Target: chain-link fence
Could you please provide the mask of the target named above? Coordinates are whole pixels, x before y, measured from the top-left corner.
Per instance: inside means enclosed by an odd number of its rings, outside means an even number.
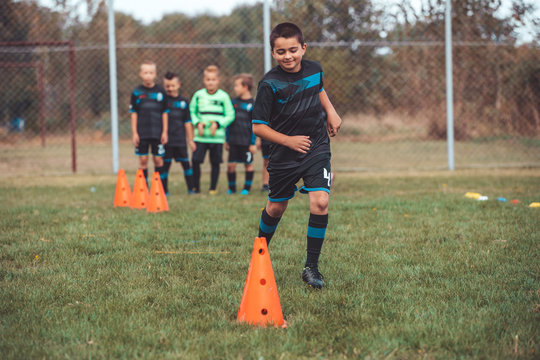
[[[418,17],[414,25],[399,15],[391,26],[387,24],[388,13],[367,1],[312,0],[272,3],[272,22],[293,21],[303,27],[308,45],[306,57],[320,62],[324,70],[324,86],[344,122],[341,133],[333,142],[333,168],[339,170],[368,170],[443,169],[447,167],[444,39],[441,18]],[[75,166],[78,173],[103,174],[112,172],[107,34],[107,8],[102,1],[87,21],[76,21],[60,11],[40,6],[32,1],[7,1],[2,8],[0,39],[0,75],[5,85],[0,91],[0,146],[3,154],[0,169],[3,174],[23,174],[31,170],[40,174],[69,173]],[[456,24],[454,50],[455,158],[457,167],[540,166],[540,48],[537,42],[517,45],[509,29],[495,41],[485,35],[467,36],[457,9],[454,15]],[[120,156],[120,167],[135,170],[138,163],[133,153],[128,108],[131,90],[140,83],[138,74],[140,62],[149,58],[158,64],[158,81],[167,70],[179,73],[182,84],[181,93],[188,98],[202,86],[202,68],[214,63],[221,68],[221,88],[232,94],[232,76],[246,71],[259,80],[263,74],[263,53],[262,4],[238,7],[229,15],[219,17],[204,15],[190,17],[180,14],[169,15],[146,26],[126,14],[116,13]]]

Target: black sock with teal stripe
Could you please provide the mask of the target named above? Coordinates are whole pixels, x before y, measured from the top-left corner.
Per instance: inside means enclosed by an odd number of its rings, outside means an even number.
[[[318,261],[321,251],[324,240],[326,230],[328,222],[328,214],[324,215],[317,215],[311,213],[309,219],[307,231],[307,256],[306,260],[305,267],[316,268],[318,267]]]
[[[160,174],[161,180],[165,193],[167,194],[169,193],[168,186],[168,180],[169,170],[171,166],[172,160],[173,159],[164,159],[164,163],[162,169],[161,167],[162,171]]]
[[[191,167],[190,163],[187,159],[186,161],[181,161],[181,164],[183,168],[185,181],[187,186],[188,192],[193,191],[193,170]]]
[[[259,228],[259,233],[258,237],[265,237],[268,245],[277,227],[281,217],[276,218],[272,217],[267,213],[266,208],[262,211]]]
[[[148,169],[143,169],[143,173],[145,180],[148,186]]]
[[[227,172],[228,184],[228,188],[230,191],[230,193],[235,193],[236,191],[236,172]]]
[[[249,191],[251,188],[253,180],[254,175],[254,171],[246,171],[245,176],[245,178],[244,189]]]

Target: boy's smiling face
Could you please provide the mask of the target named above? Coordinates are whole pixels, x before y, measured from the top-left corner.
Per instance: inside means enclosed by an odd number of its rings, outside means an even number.
[[[203,83],[208,93],[211,94],[215,93],[218,89],[219,85],[219,77],[217,73],[213,72],[208,72],[204,74],[203,79]]]
[[[168,95],[172,97],[177,97],[179,94],[179,90],[181,86],[181,84],[178,78],[174,77],[173,79],[164,79],[164,87]]]
[[[301,61],[304,54],[307,46],[306,44],[302,45],[298,40],[297,37],[293,37],[289,38],[279,37],[274,41],[274,47],[272,51],[272,55],[282,69],[288,72],[294,73],[300,71],[301,67]]]

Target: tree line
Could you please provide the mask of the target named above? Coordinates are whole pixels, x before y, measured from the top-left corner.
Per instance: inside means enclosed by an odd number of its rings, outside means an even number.
[[[406,1],[396,2],[394,6],[383,6],[375,0],[277,0],[272,3],[271,22],[275,24],[284,21],[296,22],[303,30],[308,44],[307,57],[321,62],[325,73],[325,86],[339,112],[354,121],[362,121],[363,114],[382,119],[392,113],[405,121],[424,124],[428,138],[445,138],[444,0],[424,0],[419,8]],[[534,2],[515,0],[506,16],[500,14],[501,2],[497,0],[465,0],[453,2],[452,22],[454,45],[454,95],[457,139],[514,134],[537,137],[540,133],[540,35],[535,26],[535,37],[530,43],[520,44],[516,29],[526,23],[536,26]],[[117,59],[120,117],[126,122],[130,91],[139,83],[138,66],[145,58],[156,61],[160,75],[170,70],[180,73],[183,94],[188,97],[201,87],[201,72],[206,65],[215,64],[221,68],[223,89],[232,93],[231,77],[238,72],[252,73],[257,80],[263,76],[263,51],[262,4],[238,6],[228,15],[218,16],[206,15],[188,16],[181,13],[169,14],[150,24],[143,24],[127,14],[116,12]],[[0,42],[72,40],[76,49],[76,103],[78,127],[90,129],[108,124],[109,100],[107,10],[105,1],[84,0],[89,11],[84,17],[72,9],[74,4],[61,0],[53,10],[30,0],[6,0],[0,4]],[[9,85],[0,89],[3,104],[0,113],[2,122],[19,115],[27,118],[29,130],[38,131],[37,117],[39,97],[35,70],[28,68],[13,71],[1,66],[6,63],[39,62],[44,66],[45,102],[48,129],[65,131],[69,112],[68,79],[68,56],[66,49],[45,47],[16,51],[3,46],[0,50],[0,72]]]

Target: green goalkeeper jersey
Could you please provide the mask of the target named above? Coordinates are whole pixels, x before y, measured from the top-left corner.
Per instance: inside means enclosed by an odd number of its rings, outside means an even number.
[[[189,108],[193,125],[195,129],[195,134],[194,141],[205,143],[224,143],[226,139],[226,128],[235,120],[235,112],[230,97],[225,91],[219,89],[213,94],[209,94],[205,88],[196,91],[191,100]],[[214,136],[211,136],[210,129],[211,122],[216,122],[220,125]],[[198,123],[203,123],[205,126],[203,136],[199,135],[197,128]]]

